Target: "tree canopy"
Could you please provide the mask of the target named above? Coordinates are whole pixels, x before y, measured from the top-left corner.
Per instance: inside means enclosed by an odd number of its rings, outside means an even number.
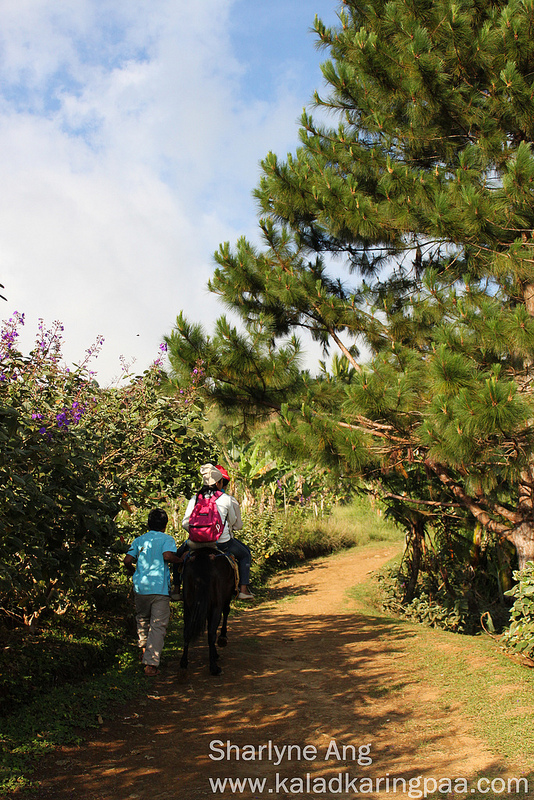
[[[318,43],[329,56],[322,68],[328,89],[314,95],[312,112],[302,113],[297,150],[283,159],[271,152],[264,160],[256,196],[261,210],[259,247],[242,238],[234,246],[220,245],[210,287],[239,321],[234,328],[223,316],[210,336],[180,315],[169,341],[171,364],[180,372],[202,357],[208,377],[205,388],[217,402],[274,420],[270,437],[278,446],[317,460],[354,482],[363,479],[377,490],[412,536],[414,564],[428,523],[450,532],[462,528],[515,546],[521,565],[534,558],[533,465],[534,247],[534,70],[534,1],[449,0],[345,0],[339,11],[339,24],[330,28],[315,20]],[[305,330],[338,360],[315,378],[301,370],[299,331]]]

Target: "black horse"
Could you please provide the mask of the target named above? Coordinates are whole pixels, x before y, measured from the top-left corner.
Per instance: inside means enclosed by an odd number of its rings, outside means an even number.
[[[222,627],[217,643],[220,647],[227,646],[227,622],[232,598],[236,591],[236,583],[234,567],[226,555],[211,547],[194,550],[186,560],[183,571],[184,647],[180,663],[181,668],[186,669],[188,665],[188,654],[189,644],[197,639],[204,632],[207,623],[209,654],[209,668],[212,675],[219,675],[222,671],[217,662],[218,656],[216,645],[217,630],[222,617]]]

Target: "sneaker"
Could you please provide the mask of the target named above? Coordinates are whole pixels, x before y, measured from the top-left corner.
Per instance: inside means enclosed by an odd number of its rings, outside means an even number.
[[[238,599],[245,600],[249,600],[254,598],[254,595],[251,593],[249,589],[247,589],[246,592],[239,592],[238,596]]]

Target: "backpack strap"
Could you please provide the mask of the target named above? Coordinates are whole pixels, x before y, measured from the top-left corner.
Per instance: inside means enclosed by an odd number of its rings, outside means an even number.
[[[226,514],[223,518],[223,515],[220,510],[218,506],[217,507],[222,520],[223,526],[223,533],[224,531],[224,526],[226,525],[228,514],[228,510],[226,510]],[[218,490],[212,495],[215,499],[216,500],[223,495],[223,491]]]
[[[214,498],[216,502],[218,500],[217,499],[223,495],[223,492],[219,490],[214,491],[216,492],[212,492],[209,496]],[[226,520],[228,515],[228,511],[226,512],[226,516],[223,518],[221,511],[217,505],[217,508],[221,517],[223,524],[223,529],[226,522]],[[200,496],[202,496],[201,492],[200,491],[197,495],[197,501]]]

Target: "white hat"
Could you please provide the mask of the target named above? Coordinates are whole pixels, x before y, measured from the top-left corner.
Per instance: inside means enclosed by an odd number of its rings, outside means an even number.
[[[201,466],[200,471],[203,480],[203,484],[209,486],[213,485],[219,482],[223,477],[222,473],[214,466],[210,463]]]

